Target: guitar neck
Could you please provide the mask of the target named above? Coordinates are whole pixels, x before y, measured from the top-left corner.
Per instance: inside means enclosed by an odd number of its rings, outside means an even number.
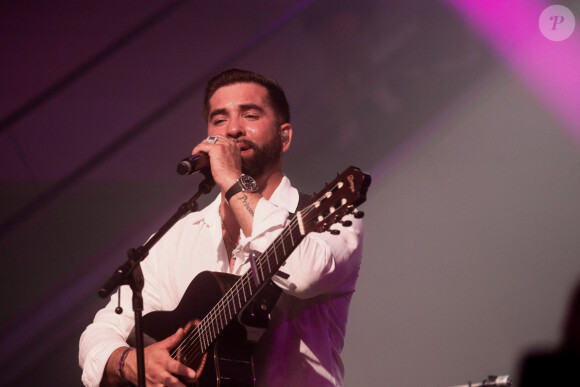
[[[201,350],[205,352],[221,333],[224,329],[252,300],[272,278],[304,237],[298,216],[293,218],[271,245],[261,255],[250,254],[251,268],[237,280],[235,284],[228,290],[222,298],[203,319],[196,328],[199,336]]]
[[[199,323],[191,330],[174,351],[173,356],[185,347],[196,347],[186,349],[197,357],[203,355],[228,325],[258,294],[268,283],[307,234],[312,231],[321,232],[329,230],[330,226],[340,221],[345,214],[353,213],[354,209],[366,200],[366,193],[371,181],[370,176],[363,173],[358,168],[351,166],[326,185],[322,192],[314,197],[305,208],[297,212],[273,243],[260,255],[251,254],[250,259],[251,268],[239,278]],[[354,213],[355,218],[363,217],[363,213]],[[348,221],[343,223],[346,227],[353,222]]]

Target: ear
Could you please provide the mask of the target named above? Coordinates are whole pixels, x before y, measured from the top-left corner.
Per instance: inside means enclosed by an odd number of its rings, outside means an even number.
[[[291,142],[292,138],[292,127],[290,123],[285,123],[280,126],[279,131],[279,135],[281,136],[282,144],[282,152],[285,153],[290,147]]]

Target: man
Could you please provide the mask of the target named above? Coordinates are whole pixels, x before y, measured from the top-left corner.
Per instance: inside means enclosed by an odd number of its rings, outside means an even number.
[[[274,81],[255,73],[233,69],[217,75],[209,81],[205,91],[204,116],[208,125],[208,138],[199,143],[191,153],[208,153],[213,177],[221,192],[211,204],[201,211],[190,214],[179,221],[160,241],[141,264],[145,279],[143,293],[145,314],[155,310],[174,310],[188,285],[197,274],[205,270],[241,275],[250,268],[249,251],[264,251],[280,233],[298,206],[299,194],[282,171],[282,155],[290,148],[293,132],[287,100],[281,87]],[[255,347],[255,373],[257,386],[340,386],[345,373],[340,357],[345,333],[349,303],[354,290],[361,260],[362,222],[349,215],[350,227],[335,226],[341,234],[309,233],[282,267],[288,278],[275,276],[274,281],[283,291],[272,312],[268,328]],[[98,313],[81,337],[79,358],[83,373],[83,382],[86,386],[137,384],[136,351],[127,345],[126,339],[134,323],[131,308],[131,290],[122,291],[123,315],[114,314],[118,299],[114,294],[108,305]],[[168,353],[184,337],[181,329],[168,338],[144,348],[147,386],[184,386],[177,377],[189,381],[196,380],[195,372],[172,358]]]

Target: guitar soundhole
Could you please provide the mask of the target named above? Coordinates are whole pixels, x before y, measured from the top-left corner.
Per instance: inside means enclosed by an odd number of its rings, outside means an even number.
[[[203,370],[206,363],[207,357],[207,353],[187,353],[180,348],[177,353],[176,358],[181,363],[186,365],[195,370],[197,376],[196,380],[193,385],[197,385],[197,380],[200,376]],[[201,322],[197,319],[191,321],[184,327],[185,335],[186,336]],[[192,346],[184,346],[186,349]]]

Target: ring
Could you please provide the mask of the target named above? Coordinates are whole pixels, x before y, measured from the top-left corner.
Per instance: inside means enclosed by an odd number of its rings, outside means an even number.
[[[218,139],[217,136],[208,136],[206,140],[206,142],[210,144],[214,144],[216,143]]]

